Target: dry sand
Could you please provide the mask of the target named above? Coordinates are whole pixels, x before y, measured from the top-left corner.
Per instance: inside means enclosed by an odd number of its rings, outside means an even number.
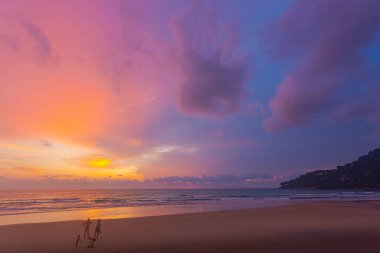
[[[78,248],[74,247],[77,234],[82,233],[82,221],[73,221],[49,223],[11,225],[0,227],[0,253],[18,253],[22,252],[35,253],[107,252],[136,253],[144,252],[151,253],[232,253],[247,252],[251,253],[266,252],[292,253],[303,252],[311,253],[316,252],[358,252],[363,253],[380,252],[380,202],[370,201],[352,202],[327,202],[295,204],[287,206],[236,211],[224,211],[124,219],[103,221],[101,237],[94,244],[94,248],[86,249],[87,241],[81,241]],[[95,221],[91,228],[92,234],[95,227]]]

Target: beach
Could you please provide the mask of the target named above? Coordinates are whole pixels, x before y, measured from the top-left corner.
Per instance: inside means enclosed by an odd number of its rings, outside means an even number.
[[[43,223],[23,224],[0,226],[0,251],[5,253],[38,252],[127,252],[185,253],[264,252],[380,252],[380,201],[326,201],[299,203],[276,207],[259,208],[248,210],[236,210],[181,214],[123,219],[102,220],[102,233],[100,237],[94,244],[93,248],[87,249],[87,240],[83,240],[83,221],[70,221]],[[79,246],[75,249],[75,239],[78,234],[82,235]],[[95,220],[92,221],[91,234],[95,228]]]

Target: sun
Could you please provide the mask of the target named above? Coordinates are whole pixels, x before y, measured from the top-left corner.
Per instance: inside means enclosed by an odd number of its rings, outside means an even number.
[[[88,165],[92,167],[100,168],[104,168],[110,166],[112,161],[107,158],[103,157],[98,157],[100,158],[96,158],[92,160],[88,161]]]

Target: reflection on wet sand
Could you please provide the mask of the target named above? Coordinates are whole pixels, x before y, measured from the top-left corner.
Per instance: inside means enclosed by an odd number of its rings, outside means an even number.
[[[243,202],[239,201],[222,202],[211,204],[177,205],[147,206],[124,207],[104,208],[98,208],[77,210],[48,212],[42,213],[35,213],[0,216],[0,225],[20,224],[25,223],[36,223],[75,220],[84,220],[90,217],[93,219],[113,219],[152,216],[187,213],[222,210],[235,209],[257,208],[258,207],[280,205],[285,203],[259,203],[256,201],[246,201]]]

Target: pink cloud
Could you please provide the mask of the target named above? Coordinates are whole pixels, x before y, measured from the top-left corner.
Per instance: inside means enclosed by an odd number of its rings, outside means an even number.
[[[272,26],[266,39],[268,46],[274,57],[280,58],[294,55],[297,59],[296,68],[288,74],[280,84],[276,93],[272,98],[269,105],[272,115],[264,121],[263,125],[268,130],[273,130],[303,125],[309,122],[316,116],[333,108],[334,104],[334,96],[348,85],[356,78],[363,75],[361,71],[363,60],[361,50],[367,46],[375,36],[380,27],[380,2],[372,0],[362,1],[351,0],[342,2],[335,0],[333,1],[304,1],[296,3],[286,12],[284,16]]]
[[[111,5],[106,1],[66,1],[58,4],[50,1],[41,0],[33,2],[6,2],[1,8],[0,16],[1,84],[0,121],[5,123],[0,126],[2,132],[6,135],[38,136],[38,138],[63,137],[69,139],[84,138],[124,143],[119,146],[128,146],[128,140],[139,137],[145,145],[144,132],[149,127],[179,101],[180,111],[191,114],[212,115],[220,115],[237,110],[244,95],[244,86],[248,71],[248,61],[236,50],[238,38],[233,24],[222,21],[211,5],[195,4],[188,8],[184,17],[173,20],[177,13],[169,8],[156,12],[159,5],[173,5],[171,1],[154,4],[143,1],[114,1]],[[175,42],[167,38],[171,32],[175,37]],[[201,15],[197,16],[198,7],[202,9]],[[178,67],[178,71],[172,71]]]
[[[239,109],[241,101],[245,94],[245,83],[248,77],[249,65],[248,58],[241,55],[236,51],[238,38],[235,27],[230,23],[224,22],[218,15],[216,6],[211,6],[198,2],[187,8],[184,14],[180,18],[176,18],[173,22],[173,28],[176,44],[176,49],[178,60],[176,63],[179,69],[180,75],[180,82],[178,92],[179,105],[182,112],[190,114],[194,114],[210,116],[221,116],[235,111]]]
[[[91,2],[85,1],[66,1],[59,4],[49,1],[42,0],[33,2],[7,2],[0,8],[0,82],[0,107],[1,135],[10,136],[32,136],[76,140],[83,138],[92,141],[96,139],[109,138],[117,139],[127,144],[129,138],[134,138],[158,116],[160,112],[171,101],[168,96],[164,74],[165,49],[159,37],[155,36],[149,14],[151,10],[145,4],[116,1],[112,4],[102,1]],[[121,132],[128,132],[128,136],[120,139]]]
[[[199,146],[181,143],[182,139],[188,138],[187,134],[168,133],[182,118],[175,109],[178,105],[184,113],[218,116],[237,110],[244,95],[244,87],[248,72],[248,60],[236,51],[238,37],[234,32],[234,26],[221,20],[210,6],[204,6],[199,19],[196,14],[196,9],[189,10],[184,18],[172,19],[179,13],[170,13],[172,1],[153,4],[148,1],[66,1],[58,3],[46,0],[32,1],[10,1],[1,6],[0,39],[0,139],[29,139],[46,140],[50,143],[74,143],[87,148],[96,148],[95,152],[121,158],[135,163],[138,171],[148,176],[174,174],[181,176],[210,167],[221,167],[206,154],[193,155]],[[219,143],[233,146],[252,145],[251,140],[227,138]],[[154,150],[161,145],[168,146],[179,146],[178,150],[157,155]],[[183,161],[191,156],[192,163],[184,165]],[[49,143],[39,142],[47,151]],[[164,4],[170,7],[157,11]],[[183,4],[178,6],[175,12],[183,8]],[[175,36],[174,42],[171,35]]]

